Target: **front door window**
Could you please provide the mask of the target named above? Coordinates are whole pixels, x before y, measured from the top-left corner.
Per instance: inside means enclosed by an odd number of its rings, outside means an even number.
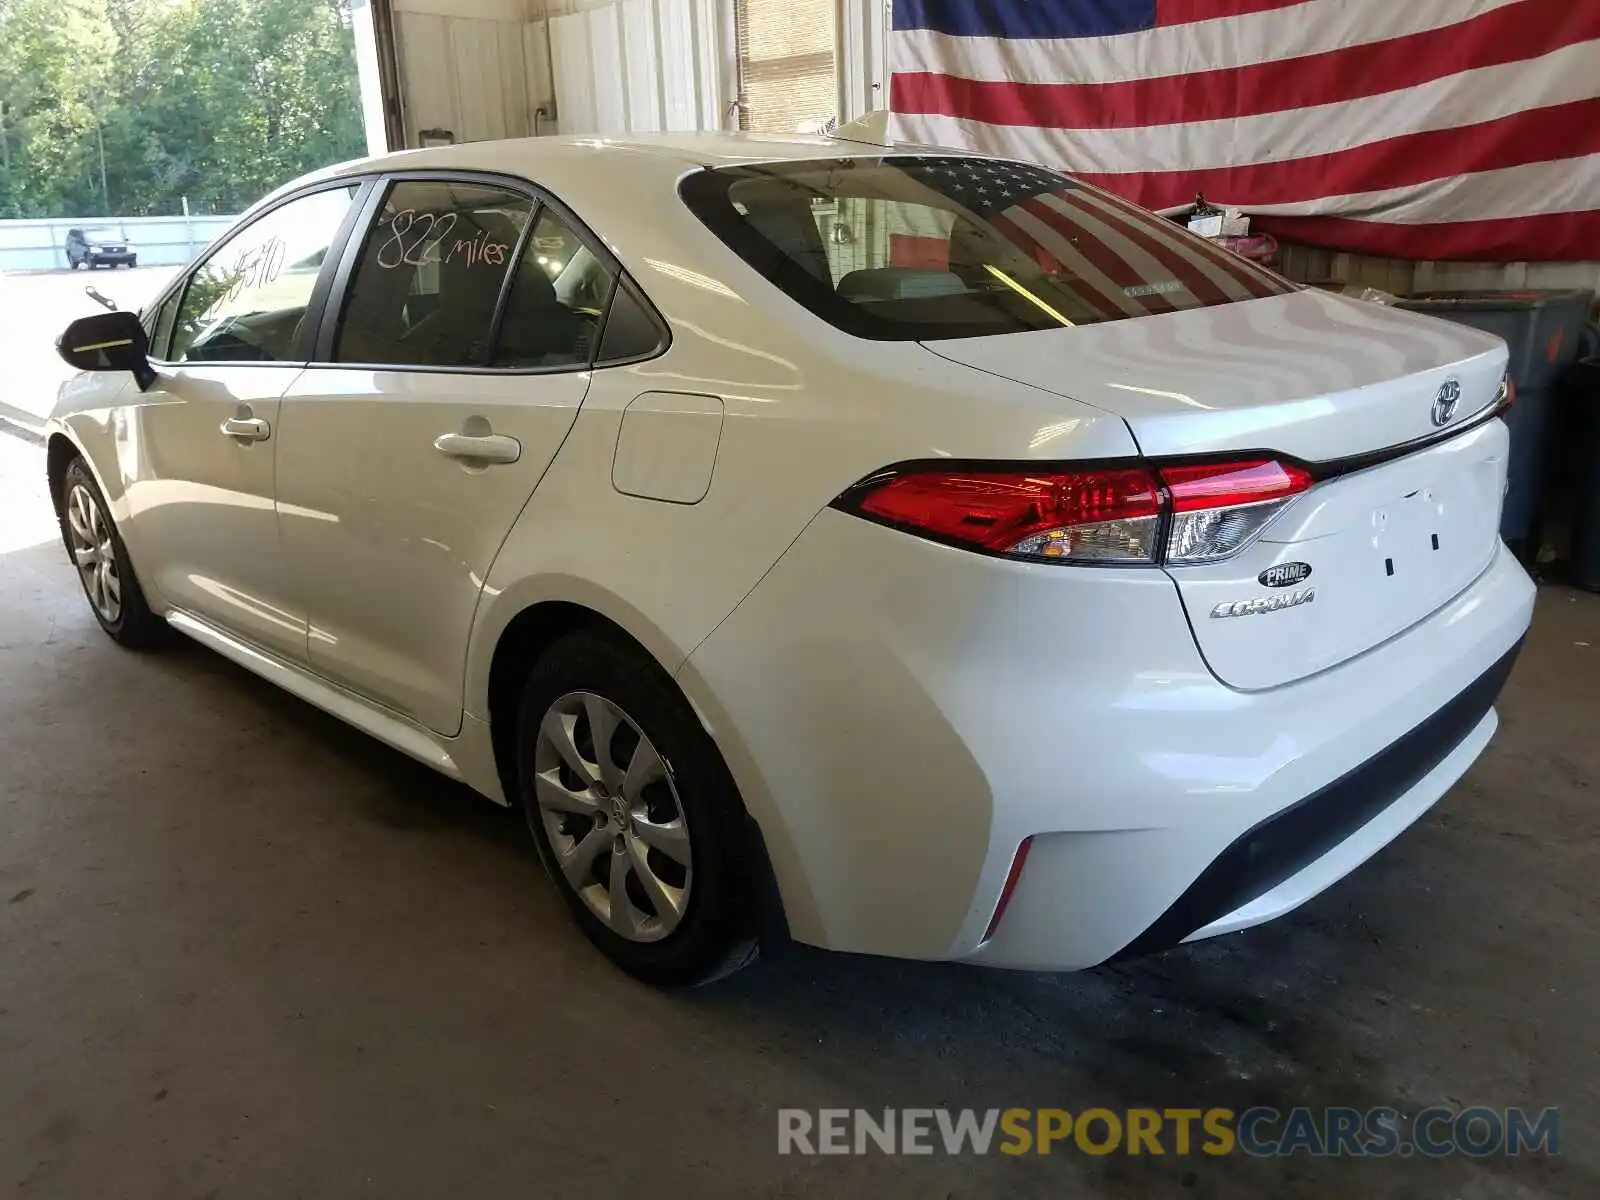
[[[353,184],[298,198],[266,214],[219,246],[192,274],[177,314],[167,358],[176,363],[295,361],[302,323],[325,258],[348,212],[359,185]]]

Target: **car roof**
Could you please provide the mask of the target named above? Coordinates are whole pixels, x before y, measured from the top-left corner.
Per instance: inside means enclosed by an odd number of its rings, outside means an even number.
[[[697,168],[840,157],[873,157],[911,153],[966,154],[972,152],[904,144],[888,145],[820,134],[763,134],[724,132],[684,132],[611,136],[593,135],[560,135],[471,142],[397,152],[339,163],[297,179],[266,199],[313,182],[385,171],[416,170],[454,170],[504,173],[531,180],[576,200],[585,191],[584,182],[606,179],[609,185],[621,171],[641,185],[665,184],[672,187],[687,171]]]
[[[482,163],[497,163],[497,169],[521,172],[520,168],[578,167],[607,156],[626,155],[642,168],[652,162],[679,175],[685,166],[709,166],[858,155],[878,156],[890,151],[889,147],[816,134],[798,133],[787,135],[722,132],[684,132],[614,136],[563,135],[476,142],[402,152],[365,160],[358,165],[365,170],[446,167],[484,169]]]

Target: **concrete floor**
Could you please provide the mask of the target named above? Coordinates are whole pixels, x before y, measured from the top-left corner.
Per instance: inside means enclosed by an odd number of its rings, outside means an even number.
[[[1600,774],[1600,597],[1547,588],[1529,646],[1503,698],[1504,729],[1484,759],[1427,819],[1352,879],[1279,924],[1160,958],[1074,976],[1032,976],[848,958],[794,947],[724,984],[682,996],[655,995],[614,972],[578,936],[542,878],[519,817],[488,804],[186,642],[157,657],[122,653],[97,631],[44,516],[38,448],[0,433],[0,1195],[74,1197],[801,1196],[1600,1197],[1600,1071],[1596,779]],[[1046,1158],[786,1159],[775,1154],[777,1107],[1396,1105],[1473,1104],[1563,1107],[1561,1159],[1405,1161],[1086,1158],[1069,1149]]]

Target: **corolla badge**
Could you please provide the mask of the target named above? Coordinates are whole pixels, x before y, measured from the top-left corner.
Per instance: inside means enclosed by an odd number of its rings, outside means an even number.
[[[1432,422],[1436,427],[1444,427],[1451,421],[1456,413],[1461,397],[1461,385],[1457,379],[1449,377],[1441,387],[1433,403],[1431,416]]]
[[[1220,603],[1213,608],[1210,615],[1214,620],[1268,614],[1302,606],[1314,602],[1316,595],[1316,588],[1307,588],[1297,592],[1250,600]]]
[[[1281,588],[1294,586],[1303,582],[1312,575],[1313,569],[1309,564],[1302,562],[1289,562],[1270,567],[1259,575],[1258,580],[1261,585],[1271,588]]]

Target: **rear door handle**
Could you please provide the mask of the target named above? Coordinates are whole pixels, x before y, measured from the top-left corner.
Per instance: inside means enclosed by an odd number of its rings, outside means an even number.
[[[270,437],[270,424],[265,420],[260,418],[235,416],[224,420],[220,426],[220,433],[237,440],[251,442],[265,440]]]
[[[446,433],[437,437],[433,444],[438,451],[452,458],[482,463],[509,464],[519,460],[521,452],[520,442],[509,436],[488,434],[478,435],[459,433]]]

